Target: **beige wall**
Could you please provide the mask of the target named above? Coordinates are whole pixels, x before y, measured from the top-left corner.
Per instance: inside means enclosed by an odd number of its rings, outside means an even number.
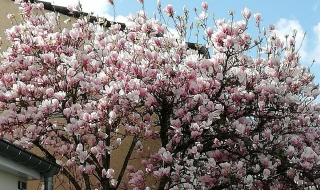
[[[8,45],[6,38],[5,40],[5,36],[4,32],[5,30],[6,29],[12,26],[12,25],[9,19],[7,19],[7,15],[10,13],[17,13],[18,8],[19,7],[10,0],[1,0],[0,3],[1,10],[0,11],[0,37],[2,37],[4,43],[2,46],[2,52]]]

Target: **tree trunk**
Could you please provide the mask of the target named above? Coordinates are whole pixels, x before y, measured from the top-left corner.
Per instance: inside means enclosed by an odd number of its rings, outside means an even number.
[[[173,109],[171,104],[168,103],[166,99],[164,100],[163,101],[162,108],[160,112],[160,128],[161,126],[160,132],[161,146],[164,147],[168,144],[169,140],[168,135],[168,129],[170,125],[170,117],[172,113]],[[158,190],[164,190],[167,183],[171,182],[170,181],[169,177],[166,176],[161,179]],[[165,167],[168,165],[166,164],[165,163],[163,167]]]

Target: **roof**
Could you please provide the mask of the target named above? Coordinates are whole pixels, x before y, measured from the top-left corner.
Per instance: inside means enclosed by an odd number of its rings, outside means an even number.
[[[45,176],[53,176],[59,172],[60,168],[58,164],[50,162],[45,159],[34,154],[7,141],[2,138],[0,138],[0,156],[2,156],[14,161],[34,170],[35,170]]]

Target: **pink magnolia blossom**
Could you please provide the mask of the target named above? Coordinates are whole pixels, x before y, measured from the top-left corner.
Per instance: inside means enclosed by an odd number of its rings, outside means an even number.
[[[108,2],[112,5],[114,5],[114,1],[112,0],[108,0]]]
[[[86,165],[85,168],[85,173],[90,174],[92,174],[94,171],[96,167],[95,165]]]
[[[118,183],[116,179],[112,179],[111,178],[110,183],[112,187],[116,187]]]
[[[209,37],[211,37],[213,33],[213,29],[210,27],[208,27],[205,31],[206,35]]]
[[[193,44],[196,48],[190,49],[183,39],[186,33],[183,24],[188,22],[182,19],[176,26],[183,40],[167,34],[170,27],[156,19],[149,19],[145,11],[139,11],[136,16],[131,15],[124,31],[119,24],[114,23],[109,27],[102,28],[100,21],[91,23],[85,16],[68,20],[69,28],[63,28],[56,13],[37,11],[45,8],[40,4],[22,2],[19,9],[22,19],[5,31],[10,44],[1,54],[0,75],[0,137],[25,148],[39,147],[48,159],[55,159],[63,168],[58,177],[69,181],[60,185],[67,189],[203,189],[307,189],[319,184],[319,171],[320,137],[319,122],[320,105],[315,100],[320,92],[308,68],[301,65],[298,52],[294,51],[297,42],[293,36],[284,43],[277,34],[273,25],[260,28],[261,14],[254,14],[258,35],[249,34],[251,11],[246,7],[242,12],[243,20],[215,19],[213,23],[203,22],[203,30],[199,27],[199,35],[204,35],[205,45]],[[201,6],[200,22],[207,20],[208,4],[204,2]],[[163,11],[172,19],[176,19],[173,5],[167,5]],[[210,49],[210,58],[198,53],[206,47]],[[69,6],[69,11],[80,8]],[[127,156],[119,158],[122,152]],[[159,0],[158,9],[162,10]],[[184,8],[184,14],[189,12]],[[259,52],[257,56],[252,51]]]
[[[107,172],[106,169],[102,169],[102,177],[106,177],[107,176]]]
[[[202,2],[201,5],[204,11],[207,11],[208,9],[208,2]]]
[[[203,11],[199,14],[198,19],[203,21],[207,19],[208,15],[205,11]]]
[[[246,7],[245,9],[241,11],[243,17],[247,20],[251,17],[251,11]]]
[[[67,8],[69,11],[69,12],[73,12],[73,6],[72,5],[68,5]]]
[[[8,14],[7,17],[10,21],[11,20],[14,18],[14,15],[12,14]]]
[[[37,6],[38,9],[42,11],[43,9],[44,11],[44,4],[42,3],[38,3]]]
[[[166,5],[165,9],[162,11],[166,12],[168,17],[173,17],[173,16],[175,13],[172,5],[171,4],[167,4],[169,5]]]
[[[261,14],[259,13],[255,13],[254,16],[255,19],[257,24],[259,24],[261,20]]]
[[[79,154],[78,159],[79,157],[80,163],[84,163],[87,158],[88,154],[87,151],[80,151]]]
[[[269,27],[269,31],[271,31],[275,30],[275,25],[274,24],[270,24]]]
[[[270,174],[270,170],[268,169],[264,169],[263,172],[263,178],[266,179],[268,178]]]
[[[112,169],[108,169],[106,172],[106,178],[113,178],[114,176],[114,170]]]

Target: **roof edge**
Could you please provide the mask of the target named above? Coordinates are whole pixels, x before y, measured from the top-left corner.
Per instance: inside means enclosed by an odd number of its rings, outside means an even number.
[[[50,162],[43,158],[11,143],[2,138],[0,138],[0,155],[1,155],[7,158],[17,161],[17,162],[35,170],[45,176],[52,176],[56,175],[59,171],[60,170],[60,166],[58,164]]]

